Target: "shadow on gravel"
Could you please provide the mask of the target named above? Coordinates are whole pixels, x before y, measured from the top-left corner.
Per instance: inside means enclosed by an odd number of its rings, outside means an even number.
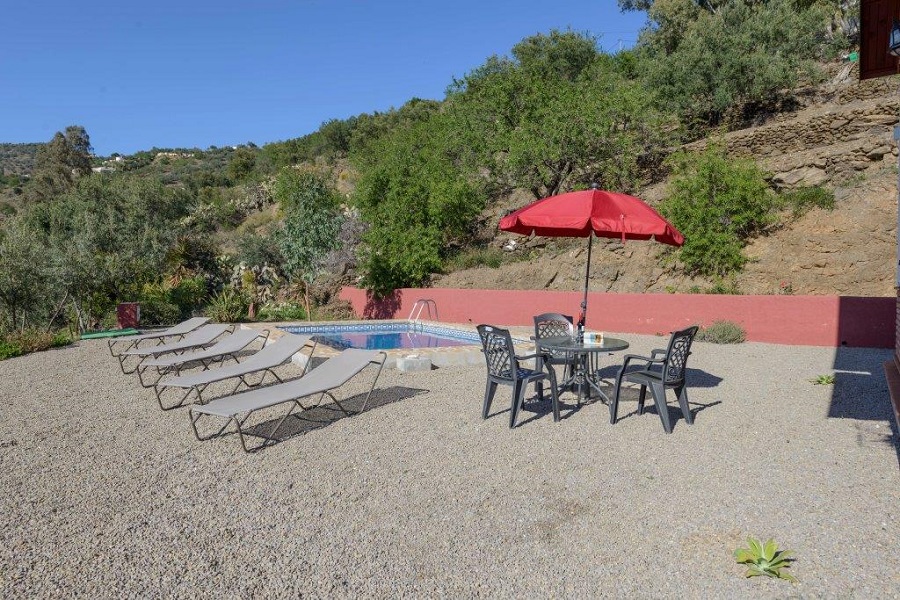
[[[544,390],[544,400],[538,400],[534,394],[526,398],[522,408],[522,415],[517,426],[525,425],[530,422],[552,414],[552,404],[549,391]],[[637,414],[637,404],[639,396],[639,388],[630,384],[623,384],[620,396],[620,403],[618,420]],[[691,388],[715,388],[722,382],[722,378],[700,369],[686,368],[689,395]],[[560,392],[560,421],[568,419],[578,412],[582,407],[596,403],[600,398],[594,398],[579,405],[575,396],[569,392]],[[614,382],[620,365],[610,365],[599,370],[598,373],[605,384],[604,391],[612,399],[614,392]],[[676,404],[668,406],[670,420],[674,430],[677,421],[684,418],[671,392],[668,392],[669,401]],[[704,404],[690,400],[689,403],[693,417],[704,410],[722,403],[717,401]],[[648,390],[644,409],[644,413],[658,414]],[[489,417],[510,412],[510,407],[492,413]],[[633,402],[635,408],[626,414],[621,412]],[[531,414],[525,419],[527,413]]]
[[[861,423],[858,427],[857,441],[860,445],[885,444],[893,448],[900,467],[900,435],[893,413],[890,395],[882,366],[883,362],[892,358],[891,349],[836,347],[833,369],[835,378],[832,391],[828,417],[833,418],[853,419],[870,423]],[[887,426],[882,428],[882,421]]]
[[[639,387],[623,387],[620,396],[619,414],[618,420],[634,416],[640,416],[637,412],[637,405],[639,398]],[[667,389],[667,410],[673,433],[684,419],[673,392]],[[690,384],[688,388],[690,412],[696,423],[697,415],[707,409],[722,404],[721,400],[705,403],[696,402],[690,398]],[[651,414],[659,418],[655,403],[648,389],[646,396],[643,415]],[[634,406],[630,412],[624,413],[624,409]]]
[[[289,439],[328,426],[348,416],[336,405],[330,403],[314,407],[295,414],[281,425],[273,437],[280,443]],[[366,413],[381,407],[428,392],[428,390],[398,386],[373,390],[366,409]],[[281,417],[277,417],[253,425],[243,430],[246,435],[264,438]],[[366,393],[360,393],[344,400],[339,398],[342,405],[353,416],[361,409],[366,397]]]
[[[713,388],[718,386],[724,380],[720,377],[700,369],[688,367],[685,370],[685,374],[688,385],[688,389],[695,388]],[[610,365],[599,370],[598,373],[602,379],[610,383],[611,389],[621,365]]]

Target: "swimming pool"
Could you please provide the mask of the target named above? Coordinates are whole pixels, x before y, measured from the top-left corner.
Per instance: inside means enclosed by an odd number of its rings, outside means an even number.
[[[285,331],[298,334],[313,335],[321,343],[337,349],[352,348],[384,350],[405,349],[442,348],[480,344],[480,340],[476,332],[405,321],[386,323],[318,325],[300,325],[279,327]]]

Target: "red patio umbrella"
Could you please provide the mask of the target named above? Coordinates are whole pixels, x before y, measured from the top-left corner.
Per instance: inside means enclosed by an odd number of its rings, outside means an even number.
[[[638,240],[654,239],[665,244],[679,246],[683,244],[685,238],[673,225],[642,200],[629,195],[601,190],[593,185],[592,189],[567,193],[538,200],[502,218],[499,225],[500,230],[527,235],[532,234],[553,237],[589,237],[588,258],[583,297],[578,325],[579,335],[583,331],[586,315],[591,252],[593,234],[600,237],[615,238]]]

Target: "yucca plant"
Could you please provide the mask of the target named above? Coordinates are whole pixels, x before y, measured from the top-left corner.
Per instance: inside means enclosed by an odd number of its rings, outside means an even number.
[[[221,323],[231,323],[243,320],[247,313],[247,304],[243,295],[238,291],[232,288],[226,287],[211,299],[210,303],[206,307],[205,314],[215,321]]]
[[[748,565],[748,569],[745,573],[746,577],[764,576],[786,580],[794,583],[798,580],[788,573],[784,569],[789,568],[794,559],[788,557],[793,553],[787,550],[779,551],[774,540],[770,539],[763,545],[760,541],[752,537],[747,537],[748,548],[739,548],[734,551],[734,556],[738,563]]]

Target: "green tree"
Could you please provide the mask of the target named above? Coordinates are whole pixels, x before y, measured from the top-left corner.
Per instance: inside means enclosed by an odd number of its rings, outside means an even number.
[[[326,121],[320,126],[319,131],[322,135],[324,143],[323,153],[335,156],[345,156],[349,153],[353,130],[357,120],[355,116],[345,120],[333,119]]]
[[[773,209],[777,207],[777,199],[766,183],[765,173],[751,161],[729,159],[721,147],[711,146],[700,154],[680,153],[670,158],[673,171],[669,195],[659,208],[685,236],[685,242],[679,253],[688,273],[711,277],[724,277],[739,271],[747,261],[742,252],[747,240],[774,223]]]
[[[0,230],[0,307],[6,318],[0,326],[0,330],[22,328],[46,317],[47,301],[51,294],[52,284],[49,258],[45,245],[38,232],[19,219],[14,219],[6,222]]]
[[[88,134],[82,126],[68,126],[64,133],[58,131],[49,143],[42,146],[36,154],[34,170],[30,181],[25,190],[26,199],[41,201],[53,199],[70,190],[78,179],[91,174],[91,147]]]
[[[180,228],[177,222],[186,214],[188,198],[183,191],[169,189],[152,180],[123,177],[92,177],[81,179],[70,192],[53,201],[34,206],[28,216],[32,226],[47,236],[47,250],[50,254],[63,291],[69,294],[88,321],[95,322],[118,301],[137,299],[144,283],[158,280],[166,270],[167,257],[179,239]]]
[[[440,270],[449,245],[466,241],[470,237],[474,218],[485,205],[485,194],[463,172],[456,161],[460,154],[457,135],[450,127],[450,122],[444,113],[429,112],[416,118],[404,121],[389,133],[372,142],[364,156],[357,159],[363,173],[354,197],[362,218],[368,224],[359,253],[364,286],[380,296],[400,287],[423,285],[431,274]]]
[[[73,125],[66,127],[64,136],[68,146],[68,164],[79,177],[91,174],[91,158],[93,151],[89,137],[84,127]]]
[[[356,118],[350,137],[350,148],[351,156],[356,163],[378,163],[377,149],[382,140],[394,132],[429,120],[441,110],[441,103],[436,101],[413,98],[405,103],[402,107],[385,112],[376,112],[372,114],[362,114]]]
[[[797,2],[793,0],[657,0],[647,4],[649,26],[642,32],[639,43],[648,85],[658,91],[663,106],[680,114],[685,124],[697,135],[705,133],[706,127],[725,122],[742,126],[757,113],[772,106],[800,81],[817,81],[823,76],[817,62],[848,46],[842,28],[833,25],[833,2]]]
[[[284,260],[283,269],[290,278],[304,282],[304,297],[308,319],[311,318],[310,287],[323,270],[323,262],[327,255],[338,246],[338,236],[341,226],[340,197],[326,178],[320,174],[288,167],[282,170],[276,178],[273,195],[280,205],[284,216],[283,228],[277,233],[278,244]]]
[[[501,189],[524,187],[540,198],[595,181],[603,187],[627,191],[639,183],[641,162],[652,154],[653,149],[664,147],[673,130],[665,116],[652,109],[653,93],[638,81],[624,76],[622,63],[597,51],[594,40],[582,34],[552,32],[527,38],[513,48],[511,59],[494,57],[450,88],[446,110],[458,139],[455,143],[464,153],[471,170],[486,166],[495,184]]]
[[[560,79],[574,82],[594,61],[598,56],[597,42],[594,37],[586,33],[581,34],[570,31],[562,32],[553,29],[548,35],[541,34],[527,37],[515,45],[511,52],[518,65],[526,72],[548,80]]]
[[[244,147],[240,147],[233,154],[227,168],[230,179],[235,183],[239,183],[251,177],[254,173],[256,165],[256,158],[257,152],[250,148]]]

